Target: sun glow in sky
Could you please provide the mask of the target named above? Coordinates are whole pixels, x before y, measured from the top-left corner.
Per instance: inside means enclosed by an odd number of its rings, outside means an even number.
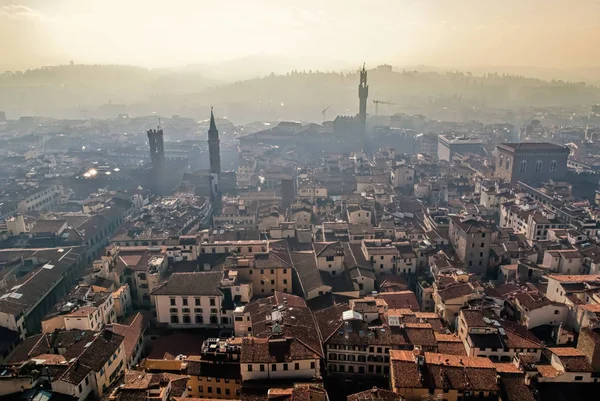
[[[549,67],[600,66],[600,53],[597,48],[600,37],[600,0],[290,0],[0,0],[0,69],[19,69],[66,62],[130,64],[154,67],[216,62],[252,55],[263,54],[351,63],[389,63],[397,65],[425,64],[439,66],[497,65],[502,66],[527,65]]]

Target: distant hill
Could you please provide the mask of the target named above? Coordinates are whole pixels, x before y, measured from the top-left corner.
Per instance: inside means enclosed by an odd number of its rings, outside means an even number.
[[[128,66],[94,65],[58,66],[31,70],[21,73],[6,73],[0,76],[0,110],[5,111],[9,119],[25,115],[39,115],[55,117],[81,117],[81,109],[86,109],[89,116],[100,118],[112,117],[121,112],[136,115],[146,115],[153,112],[164,115],[178,114],[196,118],[205,118],[206,107],[214,105],[219,116],[227,117],[236,123],[259,120],[280,120],[323,121],[321,111],[331,104],[326,118],[331,119],[336,115],[352,115],[357,113],[357,94],[358,76],[357,72],[339,73],[293,69],[285,59],[270,65],[275,69],[288,71],[230,83],[217,79],[206,66],[189,66],[176,69],[147,69]],[[475,108],[519,108],[560,106],[565,107],[582,107],[600,102],[600,88],[578,82],[549,81],[508,74],[481,74],[462,72],[446,72],[434,69],[424,72],[408,70],[393,70],[389,66],[369,70],[369,113],[375,114],[373,100],[384,100],[395,105],[380,105],[380,114],[400,112],[430,114],[432,110],[446,109],[459,111]],[[258,59],[247,59],[248,74],[259,73],[261,64]],[[223,68],[233,68],[233,63],[224,63]]]

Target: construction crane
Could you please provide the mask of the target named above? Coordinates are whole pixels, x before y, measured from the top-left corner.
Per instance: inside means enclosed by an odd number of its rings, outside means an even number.
[[[328,106],[324,109],[322,111],[323,118],[323,122],[327,121],[326,120],[326,113],[329,109],[332,106],[330,105]]]
[[[389,105],[395,105],[395,103],[388,101],[377,100],[373,100],[373,102],[375,105],[375,113],[377,117],[378,113],[378,107],[380,104]]]

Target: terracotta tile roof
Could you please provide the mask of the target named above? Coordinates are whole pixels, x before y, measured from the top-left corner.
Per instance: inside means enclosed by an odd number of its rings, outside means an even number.
[[[138,312],[130,323],[129,325],[115,323],[106,328],[124,337],[124,345],[126,356],[128,360],[132,357],[135,350],[136,345],[142,336],[149,322],[149,317],[141,312]]]
[[[405,308],[410,309],[414,311],[419,311],[420,307],[414,292],[410,291],[400,291],[396,292],[388,292],[377,294],[376,298],[384,299],[386,302],[389,308]]]
[[[254,301],[246,305],[244,311],[250,314],[252,325],[252,332],[254,337],[261,338],[269,338],[273,324],[272,313],[276,310],[280,318],[280,326],[285,337],[295,337],[303,343],[310,347],[316,353],[323,356],[322,345],[314,316],[303,298],[294,295],[278,292],[275,295]]]
[[[444,354],[448,354],[460,356],[467,356],[466,351],[464,345],[460,339],[456,336],[452,334],[435,333],[437,344],[438,352]]]
[[[428,365],[428,374],[429,386],[438,389],[452,389],[460,392],[469,391],[489,391],[494,392],[498,390],[497,375],[495,369],[491,368],[462,367],[439,365]]]
[[[517,348],[539,349],[543,348],[543,346],[538,338],[529,330],[525,327],[517,323],[505,321],[501,321],[501,324],[505,331],[506,335],[505,341],[507,346],[512,349]]]
[[[403,397],[398,394],[391,391],[378,388],[374,387],[375,388],[354,394],[352,394],[347,396],[347,401],[380,401],[402,401]]]
[[[83,351],[76,361],[71,364],[69,368],[61,378],[61,380],[74,384],[78,384],[92,371],[99,372],[105,365],[111,357],[119,348],[123,342],[123,337],[104,329],[90,344],[86,344]]]
[[[538,293],[530,292],[522,292],[515,295],[515,299],[519,302],[519,304],[528,309],[529,311],[541,308],[549,305],[552,303],[543,295]]]
[[[590,312],[596,313],[600,313],[600,304],[587,304],[583,305],[580,305],[579,308],[580,309]]]
[[[399,389],[414,388],[423,388],[424,384],[421,378],[421,374],[419,372],[417,364],[413,361],[397,360],[391,360],[391,376],[394,386]]]
[[[548,350],[554,354],[560,357],[586,356],[585,355],[582,351],[581,351],[576,348],[570,347],[549,347]]]
[[[510,372],[499,372],[500,380],[501,399],[505,401],[535,401],[536,399],[533,394],[532,389],[525,384],[525,375],[522,373]]]
[[[563,275],[553,274],[548,276],[549,279],[554,279],[560,282],[589,282],[600,281],[600,274],[590,275]]]
[[[470,310],[464,309],[460,311],[460,315],[463,317],[468,327],[493,327],[493,324],[486,321],[484,318],[488,319],[481,310]]]
[[[438,342],[450,342],[461,343],[462,345],[462,340],[457,336],[455,334],[435,333],[435,337]]]
[[[536,365],[536,368],[539,374],[543,377],[552,378],[556,377],[561,373],[551,365]]]
[[[43,336],[41,334],[28,337],[19,344],[17,346],[10,356],[10,357],[6,362],[11,364],[16,363],[23,362],[29,359],[30,353]]]
[[[425,363],[428,365],[440,365],[456,367],[485,368],[494,368],[494,365],[489,358],[481,357],[462,357],[454,355],[443,354],[437,353],[425,352]]]
[[[495,363],[494,365],[498,373],[522,373],[518,366],[511,362],[506,362],[508,363]]]
[[[303,360],[318,359],[319,355],[312,350],[305,344],[295,338],[284,338],[278,341],[269,341],[269,339],[259,338],[243,338],[240,363],[262,363],[285,362],[290,362]]]
[[[415,355],[413,351],[403,350],[389,350],[390,360],[392,360],[410,362],[414,363],[415,359]]]
[[[593,368],[588,361],[586,356],[563,356],[559,358],[561,363],[567,372],[592,372]]]
[[[463,297],[474,294],[476,292],[470,283],[458,283],[456,284],[450,285],[443,289],[438,291],[438,295],[443,301],[447,301]]]
[[[321,334],[324,343],[338,330],[338,329],[343,322],[342,315],[344,311],[347,311],[351,308],[345,304],[339,304],[316,312],[315,311],[314,316]]]
[[[166,282],[160,284],[152,291],[151,295],[191,295],[220,296],[221,292],[219,289],[223,274],[220,270],[215,272],[206,272],[178,273],[172,274]]]

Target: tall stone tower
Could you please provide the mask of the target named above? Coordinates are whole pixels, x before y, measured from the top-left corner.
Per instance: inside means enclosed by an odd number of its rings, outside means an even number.
[[[165,156],[164,151],[164,147],[163,130],[159,127],[156,129],[152,129],[147,131],[148,140],[150,149],[151,165],[151,175],[147,184],[149,188],[158,194],[164,194],[167,184]]]
[[[210,160],[211,184],[211,196],[216,210],[220,209],[221,201],[220,183],[219,182],[221,172],[220,153],[220,142],[212,108],[211,107],[210,125],[208,133],[209,158]]]
[[[152,166],[152,169],[156,171],[160,171],[164,170],[165,164],[164,146],[163,133],[163,129],[157,128],[159,129],[151,130],[147,131],[150,149],[150,154]]]
[[[366,130],[367,101],[369,87],[367,84],[367,72],[364,65],[360,73],[360,81],[358,89],[359,101],[359,111],[358,118],[361,125],[362,132],[363,136],[366,132]]]

